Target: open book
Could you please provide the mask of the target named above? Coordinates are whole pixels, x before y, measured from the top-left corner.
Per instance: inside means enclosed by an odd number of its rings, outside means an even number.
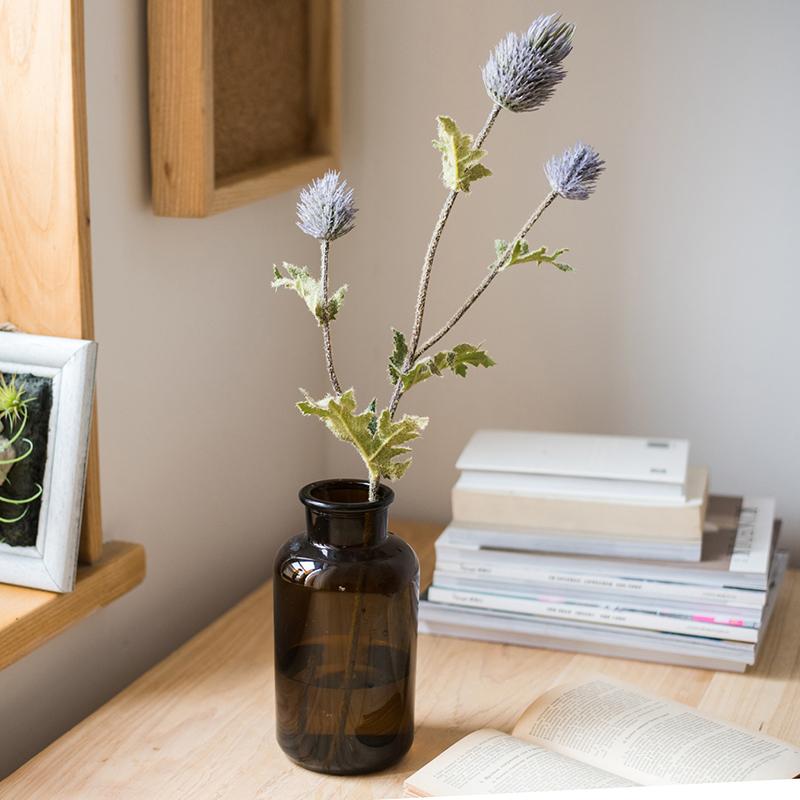
[[[465,737],[407,779],[403,787],[410,796],[460,795],[662,784],[762,780],[798,777],[800,773],[800,749],[766,736],[754,734],[702,714],[691,707],[642,692],[637,688],[603,678],[557,687],[540,696],[527,708],[510,735],[496,730],[480,730]]]

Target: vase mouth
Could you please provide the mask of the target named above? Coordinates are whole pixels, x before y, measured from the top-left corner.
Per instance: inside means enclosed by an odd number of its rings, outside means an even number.
[[[347,513],[375,511],[388,508],[396,496],[391,488],[382,484],[378,486],[378,500],[368,501],[369,482],[362,479],[329,479],[310,483],[302,487],[299,492],[299,499],[307,508],[318,512],[329,513],[343,512]]]

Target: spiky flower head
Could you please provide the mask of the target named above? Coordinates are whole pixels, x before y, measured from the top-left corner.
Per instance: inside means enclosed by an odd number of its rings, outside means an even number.
[[[354,227],[357,210],[354,205],[353,191],[337,171],[327,171],[323,177],[315,179],[301,191],[297,205],[298,225],[303,232],[319,240],[332,241],[346,234]]]
[[[562,22],[560,14],[552,14],[539,16],[530,26],[527,32],[527,38],[541,56],[552,63],[559,63],[572,51],[572,41],[574,34],[575,24]]]
[[[10,381],[6,381],[5,375],[0,372],[0,420],[8,419],[13,423],[18,422],[27,412],[27,406],[33,398],[25,398],[26,388],[25,384],[17,385],[17,378],[16,374],[12,375]]]
[[[567,73],[560,62],[571,52],[574,24],[561,22],[559,14],[538,17],[525,33],[508,33],[494,49],[482,70],[483,81],[488,94],[494,102],[514,112],[533,111],[545,103],[553,94],[557,85]]]
[[[586,200],[596,187],[597,180],[604,169],[605,163],[594,149],[579,141],[575,146],[566,150],[561,155],[552,157],[545,165],[544,170],[553,191],[567,199]]]

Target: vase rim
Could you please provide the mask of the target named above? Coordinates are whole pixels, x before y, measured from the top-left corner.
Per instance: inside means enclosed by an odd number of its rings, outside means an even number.
[[[394,500],[395,495],[393,490],[384,484],[379,485],[378,490],[379,495],[377,500],[373,501],[368,500],[352,502],[327,499],[319,494],[327,490],[331,491],[363,490],[366,495],[369,489],[369,482],[363,479],[356,479],[344,478],[342,479],[328,479],[312,482],[302,487],[299,492],[299,499],[306,507],[319,512],[347,512],[345,513],[375,511],[387,508]]]

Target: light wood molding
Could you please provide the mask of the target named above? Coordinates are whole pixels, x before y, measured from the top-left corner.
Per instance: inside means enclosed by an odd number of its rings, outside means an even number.
[[[800,745],[800,583],[800,574],[790,571],[781,593],[757,668],[742,675],[430,636],[420,636],[417,667],[416,738],[410,753],[395,767],[377,775],[352,778],[322,776],[292,765],[275,744],[271,584],[263,586],[0,784],[0,795],[22,799],[63,796],[92,800],[111,797],[121,800],[148,797],[206,798],[211,797],[258,797],[366,800],[381,797],[401,797],[403,779],[469,732],[487,727],[510,731],[519,715],[538,694],[559,683],[600,673],[636,684],[740,725]],[[390,527],[413,544],[420,557],[423,587],[431,580],[434,540],[442,526],[394,522]]]
[[[145,554],[142,545],[113,541],[105,544],[101,558],[93,564],[79,567],[74,591],[68,594],[59,594],[0,583],[0,670],[28,654],[48,640],[93,612],[128,592],[143,580],[145,573]]]
[[[152,195],[154,212],[163,216],[204,217],[296,187],[337,166],[340,146],[341,0],[148,0],[148,46]],[[289,22],[293,37],[303,37],[297,48],[288,43],[285,69],[278,46],[264,47],[259,34],[272,37],[273,45],[281,41],[280,21]],[[288,114],[286,126],[279,115]],[[247,25],[255,20],[263,27]]]
[[[211,92],[212,0],[148,0],[149,113],[153,204],[157,214],[189,217],[206,216],[214,185],[213,138],[213,112]]]
[[[0,0],[0,141],[0,321],[8,320],[27,333],[93,339],[93,324],[83,36],[83,0]],[[80,554],[81,561],[91,563],[103,553],[96,424],[92,425]]]

